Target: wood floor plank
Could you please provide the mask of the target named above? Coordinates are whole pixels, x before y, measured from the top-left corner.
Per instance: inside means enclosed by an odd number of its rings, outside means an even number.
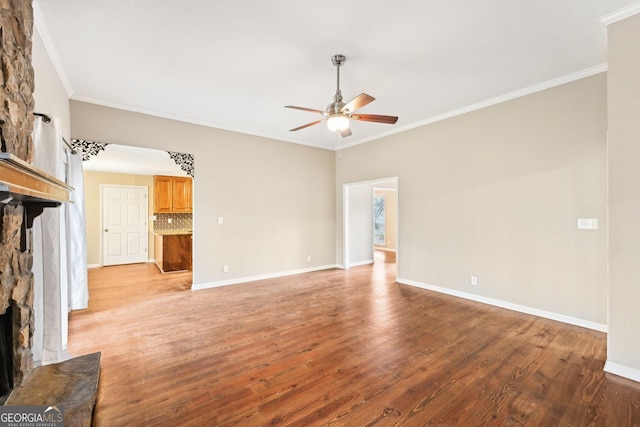
[[[606,334],[456,298],[396,283],[394,257],[376,250],[376,263],[347,270],[331,270],[191,292],[191,272],[161,275],[154,265],[142,264],[89,270],[90,308],[70,314],[69,351],[74,355],[102,351],[102,365],[95,419],[95,426],[388,426],[449,426],[554,425],[640,426],[640,384],[604,372]]]

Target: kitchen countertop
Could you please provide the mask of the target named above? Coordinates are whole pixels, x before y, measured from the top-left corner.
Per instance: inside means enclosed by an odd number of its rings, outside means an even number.
[[[157,230],[153,232],[156,235],[179,235],[192,234],[192,230]]]

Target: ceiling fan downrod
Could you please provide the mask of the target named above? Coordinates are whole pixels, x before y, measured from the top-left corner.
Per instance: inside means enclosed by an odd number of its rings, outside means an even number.
[[[339,113],[344,105],[343,100],[342,94],[340,88],[340,68],[344,63],[347,58],[343,55],[338,54],[332,57],[332,65],[336,66],[337,72],[337,86],[336,93],[334,97],[334,103],[331,104],[327,110],[327,113]]]

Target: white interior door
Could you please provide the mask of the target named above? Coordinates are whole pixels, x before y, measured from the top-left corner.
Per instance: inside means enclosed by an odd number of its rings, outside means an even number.
[[[148,207],[148,187],[112,186],[105,185],[101,187],[102,211],[102,228],[103,232],[102,247],[102,261],[103,266],[148,262],[148,234],[147,229]]]

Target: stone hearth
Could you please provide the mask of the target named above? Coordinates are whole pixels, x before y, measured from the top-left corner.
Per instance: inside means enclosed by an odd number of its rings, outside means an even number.
[[[15,389],[7,401],[7,405],[51,406],[52,402],[64,409],[64,425],[69,426],[90,426],[92,422],[93,411],[97,393],[101,353],[98,352],[55,364],[37,367],[31,373],[25,380],[23,385]]]

